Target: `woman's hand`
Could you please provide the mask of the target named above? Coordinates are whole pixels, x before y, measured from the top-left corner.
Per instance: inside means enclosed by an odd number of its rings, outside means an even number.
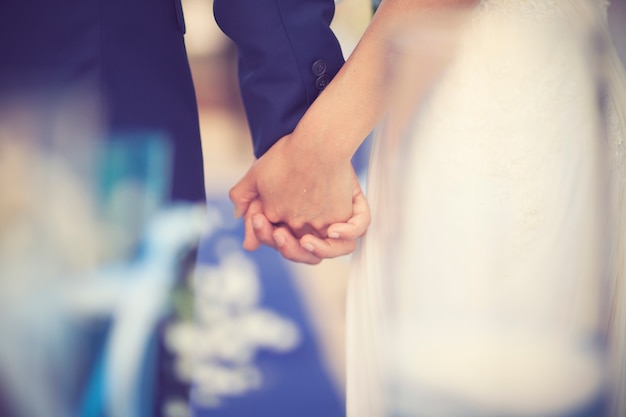
[[[272,224],[286,226],[297,238],[307,234],[315,234],[326,238],[326,229],[330,224],[347,221],[352,216],[352,200],[354,180],[354,171],[349,160],[334,159],[326,156],[329,151],[306,146],[306,139],[301,136],[296,139],[292,134],[282,138],[259,159],[251,167],[242,179],[231,189],[230,196],[235,206],[235,215],[243,215],[247,210],[250,203],[257,197],[262,201],[264,214]]]
[[[331,258],[352,253],[356,247],[357,239],[363,236],[366,232],[371,220],[371,216],[369,206],[365,197],[355,176],[355,186],[353,192],[353,213],[351,217],[348,221],[341,223],[336,223],[329,226],[327,230],[328,237],[323,239],[311,234],[306,235],[300,238],[300,245],[309,252],[320,258]]]
[[[275,247],[287,258],[298,262],[317,263],[323,258],[334,257],[352,252],[356,246],[356,238],[364,233],[369,223],[369,210],[350,161],[326,156],[328,149],[318,150],[306,146],[306,141],[300,136],[297,141],[290,134],[277,142],[266,154],[253,164],[244,177],[231,189],[230,196],[235,205],[236,216],[245,215],[246,233],[244,248],[254,250],[263,244]],[[308,236],[301,245],[297,238]],[[330,238],[327,229],[332,224],[336,224],[330,231]],[[343,231],[347,238],[336,233]]]

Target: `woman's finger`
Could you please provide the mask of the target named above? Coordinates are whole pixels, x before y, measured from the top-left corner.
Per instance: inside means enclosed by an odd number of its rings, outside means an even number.
[[[353,239],[335,239],[331,238],[321,239],[312,235],[305,235],[300,241],[302,248],[319,258],[333,258],[349,254],[355,250],[357,243],[357,241]]]

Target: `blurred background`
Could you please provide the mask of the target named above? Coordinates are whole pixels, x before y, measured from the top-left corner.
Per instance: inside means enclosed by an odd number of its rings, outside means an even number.
[[[199,109],[207,199],[207,204],[171,203],[167,197],[171,168],[171,144],[158,132],[140,132],[103,143],[96,140],[101,133],[102,108],[88,89],[73,91],[48,102],[16,101],[0,110],[0,417],[74,416],[79,417],[215,416],[344,416],[344,297],[350,257],[325,261],[317,268],[289,263],[268,247],[249,254],[242,249],[243,229],[240,221],[234,221],[227,191],[244,174],[253,160],[251,142],[238,90],[235,47],[221,32],[213,19],[212,0],[183,0],[187,47]],[[347,57],[369,22],[374,8],[369,0],[340,0],[333,25]],[[367,157],[364,151],[355,162],[364,173]]]
[[[20,139],[40,134],[22,127],[35,125],[21,109],[6,110],[0,123],[0,416],[159,417],[205,416],[236,417],[261,416],[338,417],[344,416],[344,306],[350,257],[328,260],[314,267],[287,262],[269,248],[250,253],[241,250],[242,224],[233,219],[227,190],[243,175],[253,161],[251,142],[237,86],[236,49],[213,22],[212,0],[182,0],[187,31],[185,38],[198,101],[208,205],[167,205],[162,197],[167,169],[168,144],[157,135],[144,135],[127,147],[100,149],[83,146],[83,138],[97,131],[98,106],[87,99],[73,100],[55,111],[45,125],[51,140],[41,143]],[[340,0],[332,26],[347,58],[373,15],[372,0]],[[612,0],[609,17],[613,38],[623,59],[626,54],[626,0]],[[367,164],[366,150],[354,162],[363,175]]]

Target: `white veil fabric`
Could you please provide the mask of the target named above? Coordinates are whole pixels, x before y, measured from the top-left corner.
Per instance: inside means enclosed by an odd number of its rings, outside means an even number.
[[[440,214],[436,204],[463,201],[461,195],[451,199],[444,194],[437,198],[436,175],[429,182],[421,178],[430,172],[414,165],[425,166],[445,159],[448,163],[464,156],[463,151],[441,149],[437,158],[416,155],[420,152],[428,154],[432,149],[422,144],[418,150],[399,147],[397,143],[389,143],[389,137],[397,134],[389,131],[389,127],[384,122],[377,134],[368,176],[368,198],[372,212],[372,224],[355,257],[349,287],[347,314],[347,417],[380,417],[386,415],[392,407],[390,403],[405,400],[388,395],[398,381],[389,377],[389,367],[405,366],[410,369],[412,359],[428,357],[427,349],[406,349],[396,345],[404,340],[391,336],[398,326],[398,314],[403,315],[404,323],[411,322],[410,314],[429,311],[420,309],[420,304],[437,303],[436,296],[431,301],[424,290],[433,291],[432,282],[422,282],[416,278],[423,269],[403,268],[420,257],[421,248],[437,255],[424,262],[444,262],[465,259],[466,264],[475,267],[476,257],[450,256],[437,251],[426,238],[406,238],[407,235],[429,233],[428,216],[417,222],[411,219],[415,212]],[[610,249],[611,257],[606,288],[597,288],[609,306],[597,306],[601,309],[599,321],[608,342],[610,376],[616,394],[611,415],[617,417],[626,416],[626,366],[624,358],[626,351],[626,303],[624,275],[626,268],[626,204],[625,177],[626,87],[626,76],[620,60],[610,42],[606,20],[606,4],[595,0],[486,0],[480,6],[488,6],[499,3],[506,12],[508,5],[522,5],[532,12],[533,5],[549,4],[579,31],[587,31],[599,36],[599,45],[603,45],[598,54],[604,101],[603,114],[610,167],[609,178],[610,182],[609,231],[607,235],[590,233],[591,240],[569,253],[570,258],[578,250],[581,258],[594,256],[582,253]],[[428,133],[428,124],[445,128],[456,123],[459,115],[451,111],[447,119],[439,125],[431,120],[416,128],[419,133],[414,136],[425,142],[439,135]],[[434,200],[430,209],[424,207],[422,199],[417,203],[400,198],[401,194],[412,187],[429,188],[425,198]],[[480,226],[501,220],[496,209],[492,218],[487,215],[470,218],[477,224],[461,230],[480,232]],[[439,274],[444,290],[454,291],[457,285],[446,287],[443,283],[457,282],[444,276],[453,270],[436,266],[425,270]],[[491,76],[500,72],[499,62],[485,55],[488,66],[493,63]],[[450,366],[451,378],[462,379],[453,373],[466,364],[461,361]],[[567,225],[575,225],[580,218],[568,212],[565,216]],[[459,387],[452,387],[447,392],[453,395],[457,393],[477,396],[476,392],[453,391]],[[436,380],[444,364],[432,363],[436,372],[431,374]],[[579,192],[594,192],[592,183],[585,183]],[[519,86],[504,83],[512,89],[507,97],[526,92],[515,91]],[[501,412],[509,403],[500,402],[493,407]],[[588,221],[587,228],[600,227],[602,222]],[[487,261],[479,267],[490,273],[492,265]],[[515,46],[524,47],[524,41],[511,46],[511,56],[516,53]],[[540,127],[532,125],[527,134],[539,132]],[[469,67],[473,64],[465,57],[457,58]],[[577,179],[564,184],[575,190]],[[521,154],[509,160],[513,162],[527,158]],[[464,169],[460,166],[449,165],[447,170]],[[450,236],[464,239],[464,235],[452,232]],[[566,164],[563,172],[573,172],[571,166]],[[430,118],[440,117],[442,113],[431,112]],[[482,259],[497,259],[488,252]],[[549,268],[558,268],[558,262],[552,261]],[[563,213],[566,207],[562,201],[558,207]],[[525,409],[526,415],[533,415],[533,409]],[[477,9],[474,17],[486,14]],[[589,162],[588,172],[593,171],[593,162]],[[551,295],[558,294],[558,289],[551,288]],[[592,239],[610,240],[596,246],[599,241]],[[424,415],[428,415],[428,405],[424,405]],[[460,188],[450,188],[456,192],[465,192]],[[459,79],[467,80],[462,70]],[[431,362],[442,356],[432,355]],[[497,254],[500,248],[494,246],[493,252]],[[441,168],[432,172],[446,173]],[[514,123],[522,123],[522,119],[514,119]],[[581,194],[579,205],[585,203]],[[563,274],[572,272],[564,267]],[[450,135],[458,133],[451,128]],[[427,369],[423,361],[419,366]],[[577,237],[573,234],[564,234],[569,237]],[[434,305],[432,311],[437,311],[438,306]],[[459,214],[453,208],[451,214]],[[589,288],[582,285],[578,290]],[[539,55],[528,55],[535,59]],[[466,198],[473,198],[469,192]],[[403,293],[401,297],[397,297],[398,292]],[[419,294],[412,301],[413,294]],[[460,297],[460,304],[466,301]],[[471,244],[469,237],[466,245]],[[475,63],[479,69],[481,63]]]
[[[626,172],[625,168],[626,144],[626,73],[614,47],[611,43],[606,20],[606,4],[589,0],[583,3],[560,0],[561,6],[568,14],[588,15],[608,46],[604,56],[604,73],[606,88],[607,135],[612,156],[611,167],[611,198],[613,213],[613,237],[609,292],[611,302],[607,326],[610,351],[610,368],[613,372],[615,396],[612,412],[613,416],[626,416],[626,256]]]
[[[568,19],[574,22],[580,22],[601,37],[602,44],[606,46],[599,58],[605,85],[605,102],[606,130],[610,153],[610,164],[612,227],[611,261],[609,271],[609,284],[607,290],[610,302],[607,320],[607,336],[610,356],[609,367],[614,379],[614,402],[611,416],[626,416],[626,296],[625,291],[626,281],[626,172],[625,168],[626,144],[626,73],[618,55],[611,42],[607,20],[607,12],[608,2],[592,0],[558,0],[558,4]]]

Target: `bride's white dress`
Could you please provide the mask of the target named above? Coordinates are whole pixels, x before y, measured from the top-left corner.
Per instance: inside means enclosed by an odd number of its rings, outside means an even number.
[[[376,143],[368,177],[368,195],[373,215],[372,224],[355,259],[348,295],[347,378],[347,417],[414,416],[520,416],[566,415],[596,402],[609,385],[619,393],[613,416],[626,416],[624,348],[626,341],[626,298],[623,293],[626,256],[626,194],[624,190],[624,138],[626,114],[626,81],[621,64],[608,40],[604,2],[597,0],[484,0],[471,13],[449,63],[420,100],[407,134],[402,137],[383,127]],[[437,36],[422,36],[415,47],[436,51]],[[416,78],[427,65],[415,67]]]

